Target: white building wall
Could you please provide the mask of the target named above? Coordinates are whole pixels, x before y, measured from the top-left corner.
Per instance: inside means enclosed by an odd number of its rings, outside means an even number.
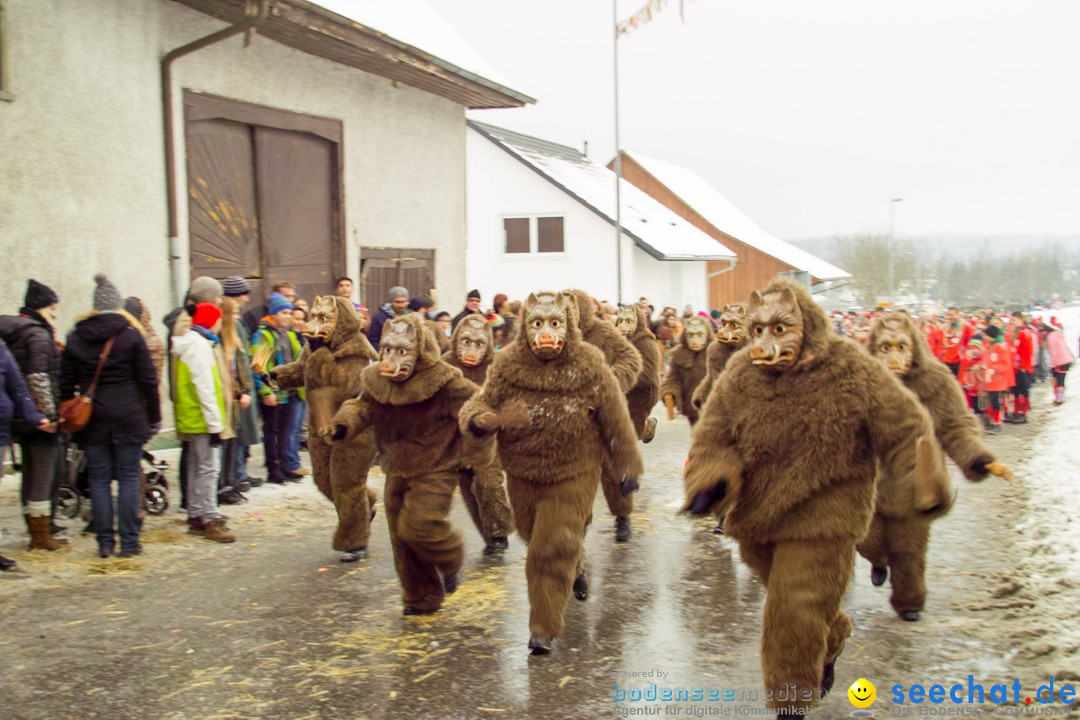
[[[13,102],[0,101],[0,255],[10,262],[0,289],[0,312],[13,312],[21,303],[28,276],[52,286],[61,296],[60,326],[66,329],[77,315],[90,307],[94,272],[107,272],[123,294],[142,296],[158,319],[176,303],[170,295],[159,59],[170,50],[222,28],[226,24],[170,0],[5,0],[8,78]],[[182,89],[335,119],[343,122],[345,218],[348,275],[359,276],[359,246],[435,248],[436,282],[441,297],[459,297],[465,294],[465,129],[463,108],[456,103],[296,51],[258,36],[246,50],[238,36],[179,60],[174,65],[182,281],[187,282],[187,216]]]
[[[496,293],[505,293],[512,299],[524,299],[532,291],[546,289],[579,288],[602,300],[616,301],[617,285],[613,225],[577,201],[534,170],[474,130],[468,130],[466,142],[468,177],[467,187],[468,287],[480,290],[485,307]],[[634,245],[632,239],[623,235],[623,302],[633,302],[643,295],[660,304],[702,303],[706,297],[705,263],[658,261]],[[504,254],[503,217],[564,215],[564,254],[556,255],[542,253]],[[451,303],[450,310],[460,303]]]

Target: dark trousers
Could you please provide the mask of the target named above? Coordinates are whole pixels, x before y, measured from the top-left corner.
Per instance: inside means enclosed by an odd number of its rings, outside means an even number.
[[[60,445],[58,435],[35,431],[27,434],[20,438],[22,468],[21,473],[22,481],[20,499],[24,509],[33,502],[31,515],[51,515],[51,502],[54,492],[54,485],[58,484],[58,455],[60,451]]]
[[[138,515],[140,500],[140,465],[142,446],[138,442],[106,445],[89,445],[84,448],[85,452],[96,536],[100,548],[110,552],[115,545],[114,516],[111,485],[114,478],[118,483],[117,509],[119,516],[119,532],[122,552],[138,550],[141,525]]]
[[[960,363],[956,362],[957,363],[945,363],[950,370],[954,376],[958,378]]]
[[[1053,367],[1052,370],[1053,378],[1055,387],[1064,387],[1067,373],[1071,367],[1071,363]]]
[[[284,481],[284,471],[293,469],[285,467],[286,448],[288,441],[288,431],[291,426],[296,407],[295,403],[289,402],[271,407],[260,403],[260,410],[263,420],[263,438],[269,482],[279,483]]]

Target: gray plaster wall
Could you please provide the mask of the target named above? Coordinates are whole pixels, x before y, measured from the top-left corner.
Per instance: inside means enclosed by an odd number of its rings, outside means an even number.
[[[158,321],[176,303],[170,292],[159,59],[172,49],[222,28],[226,24],[170,0],[2,0],[7,22],[6,55],[9,101],[0,100],[0,312],[15,312],[21,303],[27,278],[33,277],[53,287],[61,296],[60,326],[66,331],[77,316],[90,308],[94,272],[105,271],[124,294],[142,296]],[[360,246],[435,248],[436,280],[441,304],[455,307],[465,293],[465,119],[462,105],[291,49],[258,36],[247,49],[239,36],[179,60],[174,64],[174,116],[176,120],[182,284],[188,283],[186,180],[181,98],[183,89],[340,120],[344,129],[344,186],[348,273],[359,279]]]

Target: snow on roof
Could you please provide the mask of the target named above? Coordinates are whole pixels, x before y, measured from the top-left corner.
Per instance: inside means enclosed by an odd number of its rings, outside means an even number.
[[[815,279],[822,282],[850,278],[849,273],[797,247],[775,237],[763,229],[696,173],[690,169],[624,150],[622,154],[631,158],[717,229],[724,233],[801,271],[807,272]]]
[[[523,94],[508,80],[461,35],[447,19],[424,0],[311,0],[314,4],[434,56],[456,67],[511,90]]]
[[[591,160],[576,149],[497,127],[469,120],[468,125],[515,156],[564,191],[614,225],[615,221],[614,173],[603,165]],[[728,260],[735,258],[735,252],[696,228],[654,199],[623,179],[620,186],[623,232],[632,238],[639,247],[659,260]]]

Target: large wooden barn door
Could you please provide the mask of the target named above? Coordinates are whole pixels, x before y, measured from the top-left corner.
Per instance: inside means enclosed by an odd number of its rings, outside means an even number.
[[[311,301],[315,295],[333,293],[333,280],[345,271],[340,188],[340,123],[193,93],[184,92],[187,135],[191,275],[209,275],[219,278],[239,274],[251,281],[253,303],[265,298],[273,282],[288,281],[297,286],[297,296]]]

